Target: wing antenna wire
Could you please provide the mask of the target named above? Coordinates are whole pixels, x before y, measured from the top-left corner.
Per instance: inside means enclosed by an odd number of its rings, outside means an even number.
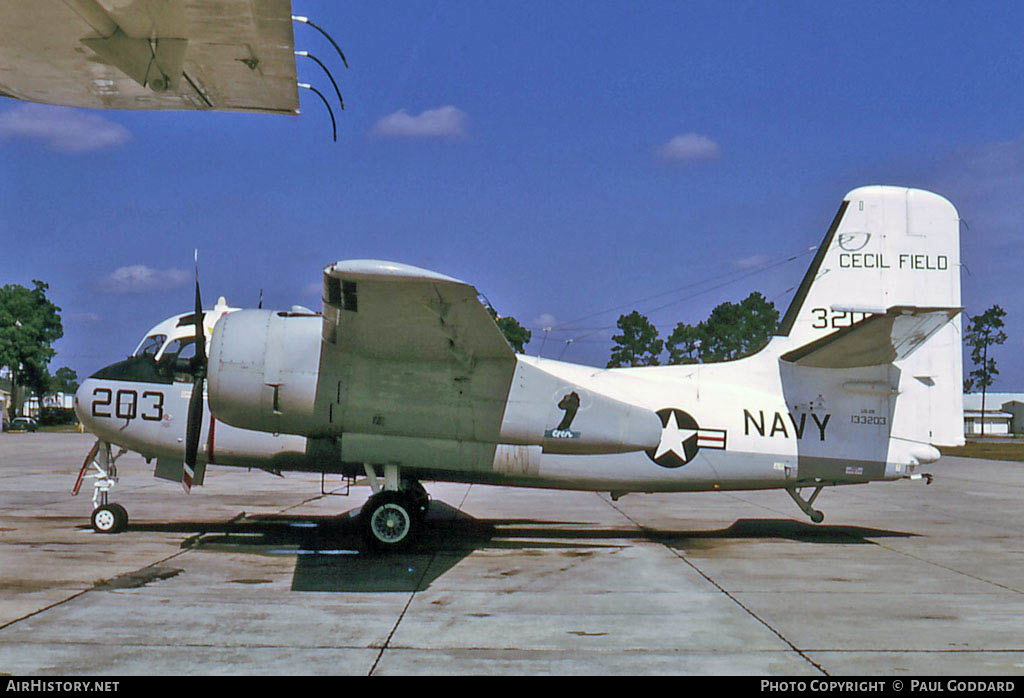
[[[342,110],[346,109],[345,108],[344,102],[338,86],[335,80],[325,64],[314,55],[306,51],[293,51],[296,56],[309,58],[316,62],[324,71],[330,80],[334,88]]]
[[[323,94],[314,87],[307,83],[297,83],[298,88],[306,89],[311,91],[318,95],[321,100],[324,104],[328,111],[332,122],[333,140],[337,143],[337,133],[335,117],[329,103]]]
[[[298,16],[294,15],[290,18],[295,22],[307,24],[317,30],[327,38],[337,51],[343,62],[346,68],[350,68],[345,56],[340,48],[333,38],[322,28],[304,16]]]

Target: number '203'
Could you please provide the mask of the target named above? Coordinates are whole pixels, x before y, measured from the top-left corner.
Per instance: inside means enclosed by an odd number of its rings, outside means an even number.
[[[138,416],[147,421],[160,421],[163,417],[164,393],[157,391],[145,391],[140,394],[135,390],[129,389],[119,390],[115,393],[109,388],[96,388],[93,392],[93,398],[91,414],[96,417],[114,418],[128,420],[134,419]],[[109,410],[113,407],[113,413]]]

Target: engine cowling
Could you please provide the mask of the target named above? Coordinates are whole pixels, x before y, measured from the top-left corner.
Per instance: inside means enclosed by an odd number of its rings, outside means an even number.
[[[315,430],[314,414],[321,345],[322,318],[317,314],[258,310],[243,310],[223,316],[215,325],[209,349],[208,384],[210,409],[216,418],[235,427],[280,433],[309,434]]]

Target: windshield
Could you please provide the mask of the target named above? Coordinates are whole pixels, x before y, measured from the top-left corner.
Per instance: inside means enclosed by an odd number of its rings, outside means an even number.
[[[159,364],[164,371],[173,375],[174,381],[183,382],[189,382],[193,380],[193,360],[196,354],[195,337],[185,337],[174,340],[168,344],[161,357]]]
[[[135,356],[155,356],[166,340],[166,335],[160,334],[154,334],[146,337],[135,352]]]

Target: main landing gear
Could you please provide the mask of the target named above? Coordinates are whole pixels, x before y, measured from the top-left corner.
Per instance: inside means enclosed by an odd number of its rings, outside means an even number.
[[[805,514],[809,516],[810,520],[814,523],[821,523],[824,519],[824,513],[811,507],[813,503],[824,487],[822,484],[815,487],[814,491],[806,501],[800,496],[798,488],[794,487],[787,487],[786,490],[789,495]]]
[[[373,466],[366,464],[365,469],[369,483],[374,493],[363,506],[359,520],[363,538],[368,548],[379,551],[400,550],[407,548],[413,542],[420,532],[429,507],[430,498],[424,487],[417,480],[399,478],[397,466],[384,465],[384,482],[380,481]]]
[[[98,440],[93,446],[82,465],[72,495],[77,495],[86,476],[94,480],[94,489],[93,500],[94,510],[91,517],[91,525],[95,532],[108,534],[119,533],[125,530],[128,524],[128,513],[123,506],[109,501],[109,492],[117,482],[116,460],[127,451],[123,448],[114,456],[109,443]],[[96,472],[86,474],[91,465]]]

